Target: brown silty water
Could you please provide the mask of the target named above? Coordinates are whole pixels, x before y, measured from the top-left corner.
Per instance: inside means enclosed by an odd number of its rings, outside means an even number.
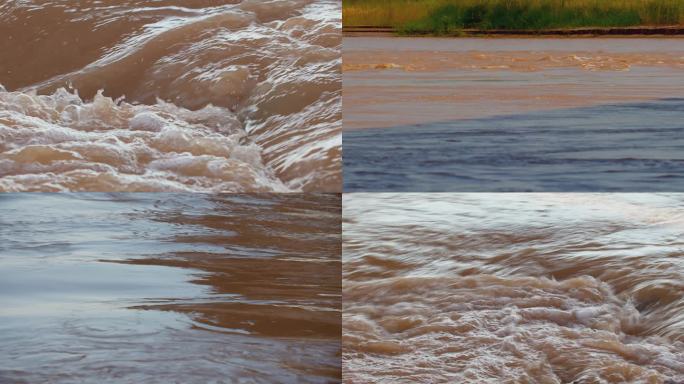
[[[0,190],[13,191],[39,190],[132,191],[337,191],[341,190],[341,59],[340,2],[303,0],[141,1],[35,1],[7,2],[0,6],[0,83],[5,87],[0,89]]]
[[[348,37],[344,39],[344,129],[358,129],[429,123],[521,113],[543,110],[643,101],[684,96],[678,81],[684,71],[684,39],[677,38],[434,38]]]
[[[684,381],[684,287],[682,195],[613,194],[360,194],[344,196],[343,243],[343,376],[346,383],[612,383],[680,383]]]
[[[331,194],[242,194],[238,195],[146,193],[120,194],[44,194],[12,193],[0,195],[0,237],[0,383],[224,383],[335,383],[341,381],[341,197]]]

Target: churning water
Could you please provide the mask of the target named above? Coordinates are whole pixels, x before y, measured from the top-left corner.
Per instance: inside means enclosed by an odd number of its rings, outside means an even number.
[[[341,190],[341,46],[339,1],[287,0],[98,1],[91,0],[76,2],[52,1],[17,1],[0,4],[0,90],[0,190],[9,191],[253,191],[337,191]]]
[[[343,369],[345,382],[410,383],[570,383],[587,384],[610,383],[682,383],[684,375],[684,195],[628,194],[356,194],[344,196],[343,243]]]

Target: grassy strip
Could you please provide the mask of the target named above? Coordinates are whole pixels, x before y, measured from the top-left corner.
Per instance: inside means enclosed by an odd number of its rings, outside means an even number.
[[[452,34],[464,29],[472,29],[535,30],[592,27],[658,26],[684,24],[684,0],[344,0],[343,11],[344,26],[390,26],[405,34],[426,32],[436,34]]]

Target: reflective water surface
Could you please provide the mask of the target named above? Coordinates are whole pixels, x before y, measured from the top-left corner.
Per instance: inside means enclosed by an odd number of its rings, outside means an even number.
[[[210,192],[272,191],[339,191],[341,187],[341,73],[340,1],[336,0],[254,0],[58,1],[34,0],[5,2],[0,5],[0,95],[0,191],[200,191]]]
[[[630,383],[677,384],[684,381],[684,195],[678,194],[368,194],[358,193],[344,196],[343,243],[343,378],[347,383],[582,383]]]
[[[225,383],[327,383],[340,381],[341,284],[340,279],[340,199],[338,195],[251,195],[219,196],[192,194],[6,194],[0,197],[0,383],[143,383]]]
[[[447,192],[466,191],[684,191],[681,152],[684,148],[684,94],[679,80],[684,73],[684,38],[635,38],[537,38],[516,39],[506,38],[344,38],[344,65],[345,191],[442,191]]]
[[[411,126],[345,132],[345,191],[473,191],[477,192],[510,191],[616,191],[633,192],[656,191],[684,191],[684,98],[647,102],[567,109]]]

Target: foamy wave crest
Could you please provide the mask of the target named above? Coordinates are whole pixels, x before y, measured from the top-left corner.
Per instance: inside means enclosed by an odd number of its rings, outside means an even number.
[[[287,187],[263,165],[260,147],[248,140],[239,120],[228,109],[211,106],[192,111],[163,102],[152,105],[134,105],[97,94],[92,102],[84,102],[77,94],[61,89],[50,95],[34,95],[16,92],[0,92],[0,189],[8,191],[109,191],[113,190],[130,191],[245,191],[288,191]]]
[[[466,194],[362,193],[345,195],[343,216],[343,365],[348,382],[427,383],[541,383],[557,384],[622,383],[674,384],[684,381],[684,281],[682,255],[682,194]]]
[[[346,282],[344,327],[345,365],[353,381],[371,381],[378,376],[380,369],[394,381],[410,376],[412,382],[457,382],[498,383],[502,382],[557,383],[581,382],[592,383],[662,383],[663,377],[680,375],[684,370],[680,342],[672,343],[662,337],[641,335],[644,320],[631,302],[619,299],[606,284],[590,277],[574,278],[562,281],[540,278],[501,278],[489,274],[455,278],[433,277],[397,277],[365,282]]]

